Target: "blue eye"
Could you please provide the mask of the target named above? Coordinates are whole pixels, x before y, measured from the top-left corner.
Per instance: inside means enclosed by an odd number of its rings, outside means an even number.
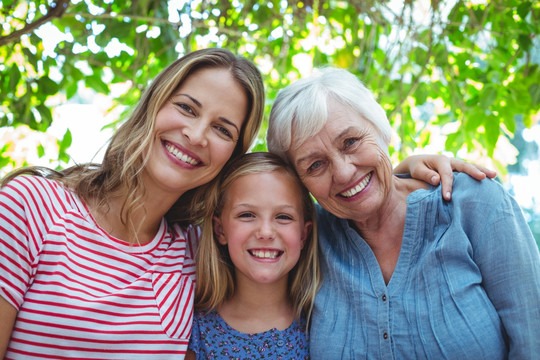
[[[322,166],[322,162],[320,161],[315,161],[309,166],[308,171],[309,172],[310,172],[314,171],[318,169]]]
[[[344,142],[344,147],[347,148],[348,148],[354,145],[359,139],[357,138],[346,138]]]

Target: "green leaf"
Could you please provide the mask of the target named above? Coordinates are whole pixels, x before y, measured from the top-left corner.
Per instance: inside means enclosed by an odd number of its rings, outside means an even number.
[[[488,110],[491,105],[492,105],[494,101],[497,96],[497,91],[495,87],[491,85],[487,85],[480,94],[480,98],[479,101],[480,105],[484,110]]]
[[[52,80],[47,76],[43,76],[37,80],[38,86],[42,93],[46,95],[52,95],[57,93],[58,91],[58,84]]]
[[[61,152],[66,150],[72,143],[72,135],[70,130],[68,129],[67,129],[61,141],[59,141],[59,145],[60,149]]]
[[[484,125],[486,132],[486,136],[488,151],[489,156],[492,156],[500,134],[500,128],[499,119],[494,116],[489,116],[484,123]]]
[[[67,99],[69,99],[71,98],[77,93],[78,89],[78,84],[76,81],[72,81],[67,85],[66,90],[66,95]]]
[[[534,83],[529,86],[528,90],[531,98],[531,104],[533,108],[537,108],[540,104],[540,84],[538,83]]]
[[[532,40],[529,34],[520,34],[518,37],[518,43],[523,50],[528,52],[532,44]]]
[[[466,113],[465,118],[465,129],[468,133],[472,133],[476,132],[478,128],[482,123],[485,118],[485,111],[481,109],[477,108],[472,108],[474,109],[470,112]]]
[[[38,130],[42,131],[46,131],[46,130],[52,122],[53,120],[51,111],[48,107],[43,104],[39,104],[41,105],[36,106],[36,111],[37,109],[41,117],[41,125]]]
[[[19,70],[17,65],[15,63],[10,67],[9,76],[9,91],[11,91],[15,90],[21,78],[21,74]]]
[[[95,90],[100,93],[104,94],[108,94],[110,90],[107,84],[105,84],[101,78],[100,74],[93,74],[92,76],[86,77],[85,82],[87,86]]]
[[[520,19],[525,19],[525,18],[529,12],[531,7],[531,2],[527,1],[523,1],[518,7],[517,9],[518,15],[522,18]]]
[[[41,158],[45,155],[45,150],[42,144],[38,144],[36,151],[37,150],[38,157]]]

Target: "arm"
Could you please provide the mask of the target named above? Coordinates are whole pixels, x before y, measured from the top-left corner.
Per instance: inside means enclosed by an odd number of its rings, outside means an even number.
[[[9,343],[18,312],[18,308],[22,303],[30,280],[32,257],[38,250],[32,253],[29,238],[29,223],[26,213],[24,186],[17,186],[15,179],[13,182],[0,189],[0,359],[4,359]]]
[[[11,305],[10,303],[0,296],[0,359],[4,359],[5,354],[10,340],[13,327],[16,318],[17,312],[16,308]]]
[[[186,353],[185,360],[196,360],[196,355],[192,350],[188,349]]]
[[[522,359],[535,358],[540,352],[540,256],[538,248],[526,222],[521,210],[513,198],[506,193],[499,185],[493,182],[483,183],[472,191],[478,199],[471,199],[470,203],[477,202],[482,198],[481,207],[476,208],[475,214],[469,213],[469,218],[475,218],[476,226],[468,233],[473,248],[474,260],[482,275],[482,285],[498,313],[506,332],[510,359]],[[488,186],[489,192],[482,191]]]
[[[422,180],[432,185],[437,185],[442,182],[441,187],[444,199],[449,201],[451,198],[453,179],[453,171],[464,172],[470,176],[477,180],[482,180],[487,177],[492,178],[496,177],[496,172],[484,167],[466,162],[462,160],[447,157],[443,155],[414,155],[408,157],[395,167],[393,173],[410,173],[413,178]]]

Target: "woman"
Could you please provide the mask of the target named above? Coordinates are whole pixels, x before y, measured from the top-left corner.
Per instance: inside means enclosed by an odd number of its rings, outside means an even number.
[[[197,191],[204,193],[204,185],[214,178],[228,162],[246,152],[258,133],[264,109],[264,89],[260,73],[251,62],[222,49],[206,49],[193,52],[176,61],[159,74],[144,94],[132,115],[112,138],[102,164],[76,166],[61,172],[37,168],[21,170],[4,179],[0,197],[0,358],[19,359],[67,358],[86,359],[182,359],[185,353],[191,329],[195,267],[193,243],[199,236],[198,229],[170,223],[165,219],[188,219],[194,205],[190,200]]]
[[[519,207],[497,182],[489,180],[479,182],[464,174],[455,174],[451,202],[441,198],[436,187],[409,177],[393,175],[388,151],[391,129],[383,109],[355,76],[344,70],[329,68],[297,82],[279,92],[271,111],[267,147],[292,163],[303,182],[318,202],[319,237],[323,283],[316,297],[311,329],[311,355],[313,359],[415,359],[419,358],[488,359],[531,359],[540,354],[540,260],[538,249]]]

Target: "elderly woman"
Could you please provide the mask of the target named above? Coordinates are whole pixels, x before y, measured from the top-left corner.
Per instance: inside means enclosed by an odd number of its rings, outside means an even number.
[[[454,175],[452,201],[444,201],[439,188],[409,177],[393,175],[388,151],[391,129],[383,109],[355,76],[345,70],[328,68],[294,83],[280,92],[272,108],[268,133],[268,148],[292,163],[303,182],[319,203],[318,214],[323,284],[317,296],[311,326],[311,355],[313,359],[443,359],[532,359],[540,354],[540,258],[537,246],[519,207],[497,182],[492,180],[478,181],[461,172]]]

